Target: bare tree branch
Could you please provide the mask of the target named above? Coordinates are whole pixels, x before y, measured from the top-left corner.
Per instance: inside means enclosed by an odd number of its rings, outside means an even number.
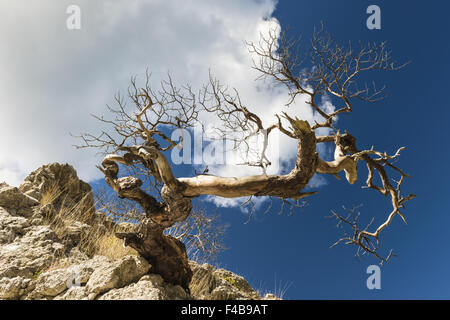
[[[131,109],[126,105],[125,98],[119,94],[115,95],[116,107],[107,106],[112,119],[96,116],[98,120],[113,129],[95,135],[87,133],[79,136],[82,142],[79,148],[96,148],[102,151],[104,159],[99,169],[105,174],[105,180],[118,196],[136,202],[145,212],[137,233],[116,234],[151,262],[154,269],[168,281],[187,288],[192,274],[189,268],[185,245],[179,238],[183,236],[191,239],[197,248],[208,247],[215,248],[217,244],[191,232],[194,228],[199,230],[207,226],[209,220],[200,216],[190,224],[182,223],[197,213],[192,213],[192,199],[205,194],[228,198],[248,197],[250,206],[254,197],[266,196],[282,199],[282,209],[286,203],[292,208],[304,205],[297,201],[316,192],[302,192],[316,172],[337,176],[343,170],[350,185],[358,181],[357,163],[364,161],[368,170],[366,186],[390,198],[393,208],[383,223],[370,233],[371,223],[364,228],[357,227],[357,219],[333,213],[341,225],[349,226],[352,232],[337,242],[357,245],[358,249],[385,261],[377,252],[380,232],[388,226],[396,215],[405,220],[402,212],[405,202],[416,197],[412,194],[403,197],[400,188],[407,174],[394,164],[403,148],[391,155],[374,150],[359,150],[356,145],[356,138],[346,131],[343,135],[336,127],[336,117],[352,112],[354,101],[376,102],[382,97],[383,89],[359,83],[361,74],[376,71],[394,71],[404,67],[393,62],[385,43],[361,45],[357,51],[350,44],[342,46],[322,28],[314,32],[308,54],[300,58],[299,41],[287,39],[286,34],[273,30],[267,35],[261,35],[259,43],[248,43],[249,50],[255,59],[253,65],[263,79],[267,77],[288,88],[288,105],[292,105],[298,96],[302,96],[313,111],[321,117],[321,121],[312,124],[283,112],[274,115],[273,123],[265,126],[259,115],[249,106],[245,105],[236,89],[226,87],[211,75],[207,84],[196,94],[190,85],[176,86],[169,74],[156,91],[150,85],[150,73],[146,73],[146,82],[141,88],[133,76],[128,92],[128,100],[134,105]],[[249,139],[262,134],[263,144],[256,161],[245,160],[241,165],[262,167],[263,174],[241,177],[223,177],[204,172],[191,177],[176,177],[165,153],[184,141],[183,131],[200,124],[200,112],[216,115],[221,125],[215,128],[221,137],[231,136],[236,145],[250,153]],[[271,163],[266,154],[269,135],[275,130],[297,141],[297,156],[290,172],[284,175],[266,175],[266,169]],[[317,143],[333,143],[335,148],[334,161],[322,161],[316,150]],[[318,98],[332,99],[337,108],[330,112]],[[181,130],[181,141],[173,141],[168,137],[171,130]],[[330,128],[333,132],[326,136],[317,136],[315,129]],[[376,185],[373,179],[375,172],[380,177],[381,185]],[[392,184],[391,171],[401,177]],[[129,176],[119,176],[119,169],[128,172]],[[169,228],[176,231],[171,235],[164,231]],[[144,189],[148,182],[155,190]],[[303,66],[308,56],[311,64]]]

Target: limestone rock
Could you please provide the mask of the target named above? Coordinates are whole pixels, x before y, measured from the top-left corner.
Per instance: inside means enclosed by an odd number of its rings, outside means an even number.
[[[72,286],[72,287],[67,290],[67,291],[60,295],[55,297],[54,300],[87,300],[88,298],[88,294],[86,290],[86,287],[80,286]]]
[[[60,286],[65,286],[63,290],[60,291],[58,296],[54,298],[58,300],[87,299],[89,292],[87,291],[85,286],[96,269],[100,269],[111,265],[112,261],[106,257],[102,256],[95,256],[91,259],[85,260],[78,264],[72,264],[65,269],[51,271],[54,273],[61,274]],[[64,293],[63,291],[67,289]]]
[[[66,261],[67,259],[67,264],[78,264],[86,261],[90,259],[89,258],[84,252],[80,251],[80,249],[76,247],[71,249],[70,250],[65,258]]]
[[[56,211],[60,210],[63,205],[69,209],[79,205],[79,209],[93,212],[94,208],[94,202],[91,188],[89,184],[79,179],[74,168],[68,164],[52,163],[41,167],[34,171],[27,177],[22,185],[18,189],[25,194],[35,198],[43,202],[51,201]]]
[[[207,299],[210,295],[215,286],[215,281],[212,274],[214,270],[213,266],[206,263],[201,265],[194,262],[190,262],[189,264],[192,271],[193,275],[189,288],[192,296],[193,296],[197,299]]]
[[[222,269],[216,269],[213,273],[215,280],[216,287],[211,293],[211,298],[215,300],[223,300],[254,299],[261,299],[257,293],[248,283],[244,278],[235,274],[230,271]]]
[[[263,300],[282,300],[279,298],[275,295],[271,293],[268,293],[264,295]]]
[[[244,278],[224,269],[214,269],[214,267],[206,263],[202,265],[195,262],[191,261],[190,266],[193,272],[193,277],[191,281],[190,288],[191,295],[196,299],[217,300],[230,300],[253,299],[258,300],[262,298],[258,294],[248,283]]]
[[[115,289],[109,291],[100,297],[99,300],[176,300],[189,299],[190,297],[181,286],[174,286],[169,284],[165,284],[164,281],[160,275],[153,274],[149,275],[145,275],[136,283],[131,284],[123,288]]]
[[[88,225],[79,221],[74,221],[74,222],[67,226],[66,225],[66,229],[64,233],[65,243],[68,246],[74,246],[80,242],[82,238],[86,237],[91,227],[91,226]]]
[[[10,186],[5,183],[0,183],[0,207],[5,207],[3,208],[9,209],[20,215],[29,216],[32,212],[30,208],[39,204],[39,201],[34,198],[23,193],[16,187]]]
[[[19,277],[9,278],[3,277],[5,278],[0,279],[0,299],[5,300],[15,300],[20,298],[26,292],[31,290],[30,284],[31,280],[18,276]]]
[[[27,296],[27,299],[39,299],[59,296],[59,298],[64,300],[82,296],[87,297],[88,292],[84,286],[89,280],[94,271],[111,265],[112,263],[108,258],[101,256],[95,256],[94,258],[84,261],[79,264],[73,264],[65,268],[55,269],[41,274],[34,283],[35,284],[35,288],[31,294]],[[72,288],[84,288],[82,289],[74,289]],[[65,292],[66,290],[71,292]]]
[[[102,256],[94,256],[93,258],[85,261],[79,264],[72,265],[67,269],[68,275],[72,276],[77,284],[81,285],[85,285],[89,280],[94,271],[110,266],[112,264],[111,260],[106,257]]]
[[[67,289],[67,284],[70,280],[67,270],[63,269],[57,269],[59,270],[54,270],[41,274],[35,283],[35,288],[32,294],[26,298],[31,299],[37,299],[45,297],[54,297],[63,292]]]
[[[0,207],[0,244],[7,244],[12,242],[17,238],[15,237],[21,236],[26,233],[26,229],[30,226],[30,222],[26,218],[18,216],[14,216],[10,214],[5,208]]]
[[[89,185],[79,179],[73,167],[67,164],[53,163],[42,167],[31,173],[19,188],[12,187],[4,183],[0,183],[0,299],[32,299],[79,300],[84,299],[125,300],[222,299],[262,299],[258,295],[243,278],[231,272],[221,269],[216,269],[208,264],[190,263],[193,274],[189,295],[182,287],[169,284],[158,274],[148,274],[151,267],[145,259],[134,255],[130,255],[116,259],[83,253],[77,245],[91,234],[101,234],[101,230],[107,231],[113,227],[117,231],[136,231],[137,225],[128,223],[117,224],[110,218],[95,212],[92,193]],[[74,209],[85,214],[86,219],[72,215]],[[263,299],[270,299],[275,297],[267,295]]]
[[[56,235],[49,226],[32,226],[25,235],[6,245],[0,246],[0,279],[4,277],[12,278],[18,276],[22,276],[27,278],[31,278],[50,265],[58,256],[62,254],[64,250],[64,246],[58,242]]]
[[[98,295],[111,289],[123,287],[137,280],[147,273],[150,268],[150,266],[146,260],[140,257],[129,255],[108,265],[100,267],[94,271],[86,285],[87,291],[91,294],[90,299],[94,298]]]
[[[113,289],[101,296],[98,300],[166,300],[167,298],[160,289],[155,287],[148,281],[140,281],[123,288],[117,289]]]
[[[40,274],[38,278],[33,281],[35,288],[25,299],[40,299],[57,297],[64,300],[82,296],[87,297],[91,292],[85,286],[96,270],[104,270],[115,266],[114,262],[103,256],[95,256],[91,259],[89,259],[77,264],[71,264],[65,267],[48,271]],[[99,281],[98,275],[94,275],[92,282]],[[124,264],[120,264],[118,260],[117,263],[124,268]],[[84,288],[82,289],[72,289],[74,288]],[[97,289],[97,287],[92,288]]]

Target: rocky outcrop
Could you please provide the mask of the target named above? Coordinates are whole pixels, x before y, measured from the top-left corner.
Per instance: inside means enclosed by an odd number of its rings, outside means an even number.
[[[4,277],[10,277],[22,276],[27,278],[31,278],[45,268],[50,266],[52,262],[64,253],[64,247],[58,240],[54,232],[47,226],[31,226],[22,237],[18,237],[13,241],[7,244],[0,246],[0,279]]]
[[[190,292],[196,299],[207,300],[257,300],[261,299],[260,295],[252,288],[244,278],[227,270],[221,269],[216,269],[211,265],[206,263],[201,265],[191,260],[190,265],[194,275],[190,285]],[[276,299],[276,297],[271,295],[267,295],[262,299]]]
[[[49,267],[55,259],[62,255],[64,251],[64,246],[58,240],[54,232],[47,226],[30,226],[21,219],[16,217],[5,217],[5,210],[0,217],[0,230],[8,234],[9,230],[9,238],[0,247],[0,299],[18,299],[33,289],[33,279],[37,277],[41,271]],[[11,221],[15,222],[14,227],[21,223],[25,228],[19,231],[11,228]]]
[[[89,184],[79,179],[75,170],[71,165],[67,164],[52,163],[41,167],[31,173],[26,177],[24,183],[19,188],[21,192],[34,198],[40,200],[45,193],[50,190],[59,191],[58,197],[67,201],[72,201],[76,202],[81,200],[85,195],[91,192],[91,188]]]
[[[144,275],[138,282],[137,282],[122,288],[111,290],[99,298],[99,300],[174,300],[193,299],[180,285],[175,286],[165,283],[162,277],[156,274]]]
[[[55,298],[61,300],[72,299],[75,294],[79,299],[95,299],[100,295],[113,289],[124,287],[139,280],[149,270],[150,266],[144,259],[134,256],[127,256],[112,262],[107,257],[95,256],[94,258],[63,268],[54,269],[43,273],[36,279],[32,281],[33,290],[23,298],[28,299],[51,299]]]
[[[19,215],[30,216],[32,212],[31,207],[39,204],[38,200],[30,196],[23,193],[16,187],[10,186],[5,183],[0,183],[0,206]]]
[[[7,244],[12,242],[19,236],[23,236],[26,232],[27,228],[31,225],[28,219],[20,216],[13,216],[4,208],[0,207],[0,245]]]
[[[190,266],[193,272],[193,277],[188,290],[165,282],[161,275],[151,273],[152,267],[144,258],[131,254],[112,259],[101,255],[89,255],[80,247],[81,239],[92,236],[92,230],[109,229],[113,223],[116,230],[127,230],[134,229],[136,225],[124,223],[116,225],[101,214],[93,212],[93,199],[90,185],[78,179],[74,169],[66,164],[50,164],[36,170],[26,178],[26,182],[18,188],[10,186],[5,183],[0,183],[0,299],[91,300],[127,300],[220,299],[261,299],[257,292],[250,286],[244,278],[224,269],[216,269],[208,264],[200,264],[191,261]],[[68,218],[65,213],[76,208],[87,214],[81,221]]]
[[[93,213],[94,209],[94,201],[91,188],[89,184],[79,179],[75,170],[71,165],[67,164],[52,163],[39,168],[26,177],[24,183],[17,188],[22,192],[24,196],[28,196],[38,200],[44,205],[51,204],[53,211],[58,213],[63,208],[67,208],[71,209],[76,207],[89,213]]]

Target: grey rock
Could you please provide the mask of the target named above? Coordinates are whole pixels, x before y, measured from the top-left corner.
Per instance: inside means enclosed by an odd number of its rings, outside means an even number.
[[[110,264],[98,268],[94,271],[86,285],[86,288],[90,294],[90,299],[94,298],[99,294],[103,293],[111,289],[123,287],[131,283],[136,281],[149,271],[150,267],[151,267],[146,260],[140,257],[130,255],[115,261]]]
[[[40,201],[47,192],[53,193],[52,204],[56,212],[60,211],[62,206],[69,208],[73,208],[75,206],[79,206],[80,210],[91,211],[94,218],[94,202],[91,188],[89,184],[79,179],[74,168],[68,164],[52,163],[43,166],[32,172],[25,180],[23,184],[18,187],[20,191],[27,195],[31,195]]]
[[[193,272],[193,277],[189,286],[191,294],[195,299],[204,300],[251,300],[253,299],[258,300],[262,298],[259,295],[248,283],[244,278],[224,269],[216,269],[212,266],[206,263],[201,265],[190,260],[190,266]]]
[[[85,285],[89,280],[94,271],[111,266],[112,261],[106,257],[102,256],[94,256],[93,258],[83,262],[79,264],[71,265],[67,270],[70,275],[76,275],[76,281],[81,285]]]
[[[59,256],[64,252],[64,246],[58,242],[56,235],[49,226],[32,226],[24,236],[18,238],[14,241],[0,247],[0,278],[5,277],[12,278],[18,276],[22,276],[27,278],[31,278],[49,266]]]
[[[38,200],[30,196],[23,193],[16,187],[10,186],[5,183],[0,183],[0,206],[6,208],[10,208],[20,212],[20,211],[28,213],[28,210],[21,210],[26,209],[39,204]]]
[[[91,227],[91,226],[88,225],[79,221],[74,221],[74,222],[67,226],[66,225],[66,229],[64,233],[65,244],[68,246],[75,246],[85,237],[86,237]]]
[[[68,288],[67,284],[70,279],[68,273],[66,269],[58,269],[42,273],[39,277],[35,282],[35,288],[30,296],[27,297],[27,299],[37,299],[45,297],[54,297],[63,292]]]
[[[5,300],[16,300],[20,298],[20,296],[31,290],[30,284],[31,280],[18,276],[13,278],[9,278],[3,277],[5,278],[0,279],[0,299]]]
[[[88,294],[85,287],[81,286],[74,286],[70,288],[67,291],[60,295],[55,297],[54,300],[87,300],[88,298]]]
[[[274,294],[270,293],[268,293],[264,295],[263,300],[282,300]]]
[[[165,284],[160,275],[152,274],[143,276],[137,283],[133,283],[123,288],[113,289],[109,291],[100,297],[99,300],[183,300],[191,298],[180,285],[174,286],[169,284]]]
[[[10,243],[14,241],[17,237],[22,235],[26,233],[26,229],[30,226],[30,222],[26,218],[19,216],[14,216],[9,213],[5,208],[0,207],[0,245]]]
[[[113,226],[116,230],[131,232],[136,230],[137,224],[124,223],[116,224],[112,219],[94,210],[93,199],[90,185],[78,179],[76,172],[70,165],[54,163],[42,167],[31,173],[19,188],[12,187],[4,183],[0,183],[0,299],[45,299],[66,300],[97,299],[126,300],[221,299],[262,299],[243,278],[225,269],[216,269],[208,264],[190,263],[193,274],[189,295],[182,287],[169,284],[158,274],[148,274],[151,267],[144,258],[133,255],[113,259],[98,255],[91,257],[82,252],[76,245],[93,231],[109,230]],[[75,208],[86,215],[86,219],[81,219],[70,214]],[[266,295],[263,299],[276,299],[274,295]]]

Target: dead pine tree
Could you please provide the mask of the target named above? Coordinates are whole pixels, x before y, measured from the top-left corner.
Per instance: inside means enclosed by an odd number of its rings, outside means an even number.
[[[383,89],[359,83],[360,75],[374,71],[394,71],[404,67],[393,62],[385,43],[360,45],[356,51],[351,45],[341,45],[322,29],[314,32],[308,54],[311,64],[301,69],[299,43],[274,30],[267,35],[262,35],[257,43],[246,43],[250,52],[255,58],[253,66],[263,78],[267,77],[288,88],[288,106],[301,96],[313,110],[321,116],[322,121],[311,123],[283,112],[275,115],[272,123],[266,127],[256,112],[242,103],[238,91],[229,89],[211,76],[208,83],[196,93],[190,86],[177,87],[169,76],[156,91],[151,87],[148,72],[145,84],[139,86],[133,77],[126,98],[132,102],[134,110],[128,111],[124,96],[116,95],[117,107],[107,107],[114,119],[96,118],[113,129],[98,134],[82,133],[80,148],[99,148],[105,157],[99,168],[104,174],[107,183],[120,197],[136,202],[145,211],[137,233],[116,233],[118,237],[149,261],[153,272],[161,274],[166,281],[187,288],[192,276],[184,243],[179,238],[166,234],[165,230],[190,217],[193,208],[192,200],[205,194],[225,198],[266,196],[286,200],[297,200],[311,194],[302,192],[315,173],[336,175],[344,170],[347,182],[353,184],[358,181],[357,163],[362,160],[367,168],[366,186],[389,198],[393,209],[387,215],[386,221],[372,231],[358,226],[357,221],[335,214],[339,221],[351,229],[336,243],[352,244],[384,261],[388,259],[378,254],[379,235],[397,215],[404,219],[402,208],[414,195],[402,196],[400,188],[407,174],[394,164],[403,148],[392,155],[374,150],[359,150],[357,144],[357,138],[351,134],[351,128],[336,128],[336,117],[352,112],[354,100],[373,102],[383,98]],[[283,175],[260,174],[242,177],[220,177],[211,172],[190,177],[175,177],[166,153],[181,142],[172,141],[166,133],[170,130],[186,130],[198,124],[202,112],[215,114],[227,130],[242,133],[241,143],[245,143],[250,135],[264,134],[266,144],[271,133],[277,130],[297,142],[297,156],[292,171]],[[323,161],[315,148],[321,143],[334,144],[334,161]],[[337,108],[329,113],[318,101],[324,96],[330,97]],[[271,164],[263,152],[258,163],[249,162],[245,165],[265,167]],[[316,130],[328,127],[330,135],[317,135]],[[119,177],[119,168],[123,168],[130,175]],[[143,190],[144,181],[150,182],[151,190]],[[395,181],[391,177],[394,173],[400,177]],[[376,174],[380,179],[373,181]]]

